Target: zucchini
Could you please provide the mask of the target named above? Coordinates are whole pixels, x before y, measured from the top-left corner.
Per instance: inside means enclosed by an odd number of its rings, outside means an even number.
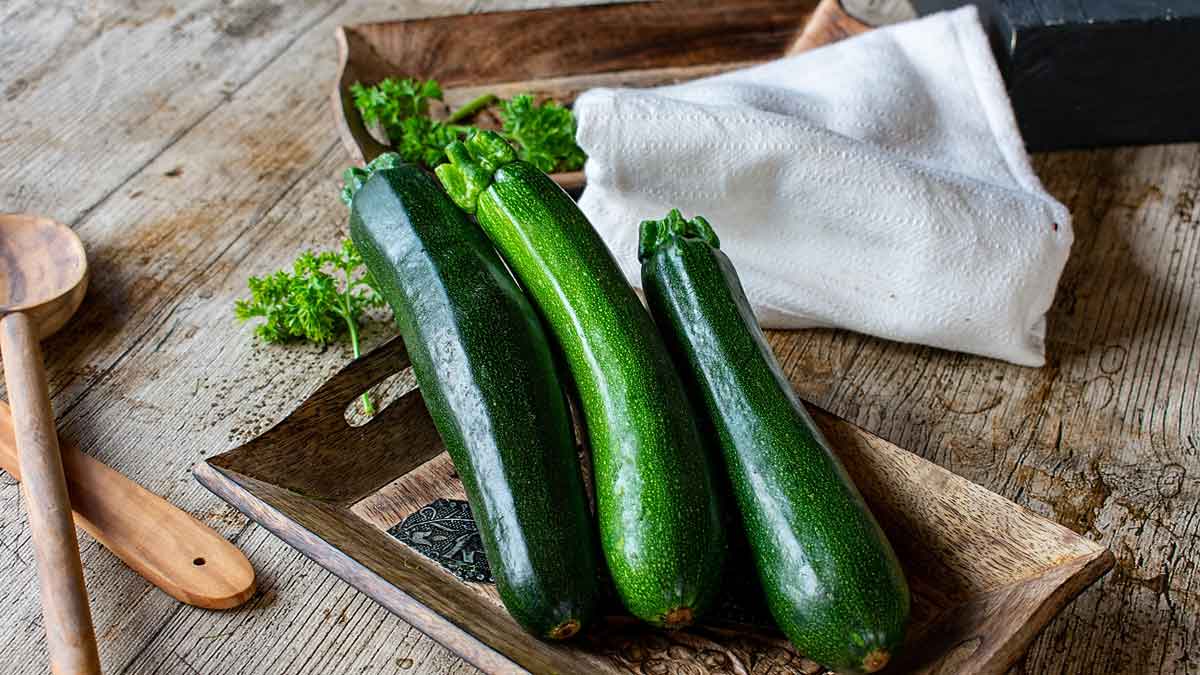
[[[552,360],[550,345],[538,316],[482,232],[460,211],[429,175],[389,154],[373,162],[366,175],[358,168],[347,173],[351,236],[381,294],[392,308],[426,406],[462,480],[501,599],[512,616],[529,632],[547,639],[565,639],[577,633],[592,619],[599,595],[595,541],[565,397]]]
[[[617,593],[632,615],[661,627],[676,628],[689,624],[711,602],[725,558],[725,543],[712,465],[701,439],[680,379],[650,317],[620,271],[609,250],[571,198],[538,168],[516,159],[506,141],[485,131],[446,148],[451,162],[435,170],[453,199],[476,217],[545,318],[561,349],[576,386],[592,453],[601,544]]]
[[[676,209],[665,220],[642,222],[639,245],[642,279],[649,307],[701,408],[705,410],[717,435],[772,616],[801,653],[839,672],[873,672],[884,667],[904,639],[911,601],[903,572],[885,536],[781,370],[758,325],[736,273],[708,223],[701,218],[686,222]]]

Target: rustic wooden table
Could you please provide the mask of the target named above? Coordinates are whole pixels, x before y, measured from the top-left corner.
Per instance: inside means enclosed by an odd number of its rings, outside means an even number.
[[[7,0],[0,12],[0,210],[48,214],[74,226],[87,247],[94,276],[83,307],[69,328],[44,345],[61,432],[91,453],[200,517],[245,549],[260,573],[260,593],[243,609],[215,614],[180,605],[141,579],[84,535],[81,544],[104,665],[108,673],[436,673],[473,671],[455,657],[239,515],[194,482],[188,468],[265,430],[350,357],[346,348],[262,347],[232,319],[231,302],[244,293],[246,276],[286,266],[302,248],[331,246],[344,228],[345,210],[335,195],[346,156],[332,129],[326,96],[335,71],[334,26],[342,23],[479,10],[477,1],[179,0],[169,2]],[[805,398],[1111,547],[1119,562],[1112,573],[1074,602],[1036,642],[1023,666],[1026,673],[1195,672],[1200,669],[1200,456],[1200,153],[1194,144],[1043,155],[1035,163],[1048,188],[1073,210],[1077,240],[1049,321],[1049,366],[1035,370],[830,330],[775,334],[771,341]],[[43,673],[46,661],[29,535],[15,482],[0,477],[0,649],[5,673]],[[385,332],[372,328],[367,343],[378,344]]]

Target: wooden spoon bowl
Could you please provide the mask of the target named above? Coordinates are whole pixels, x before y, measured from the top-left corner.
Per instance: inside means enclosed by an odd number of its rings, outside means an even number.
[[[88,271],[85,252],[81,241],[70,228],[44,217],[24,214],[0,214],[0,314],[22,312],[31,319],[41,340],[58,331],[78,309],[86,292]]]

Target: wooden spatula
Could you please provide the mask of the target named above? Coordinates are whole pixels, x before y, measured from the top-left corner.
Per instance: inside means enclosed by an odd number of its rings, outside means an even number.
[[[55,672],[98,672],[99,666],[77,549],[74,521],[144,577],[182,602],[208,608],[229,608],[243,603],[254,591],[254,571],[241,552],[197,520],[69,444],[58,444],[37,342],[61,328],[80,305],[87,287],[87,262],[81,241],[70,229],[45,217],[0,213],[0,340],[12,409],[0,401],[0,467],[19,478],[25,473],[22,487],[37,551],[52,665]]]
[[[241,551],[203,523],[67,442],[60,441],[59,445],[75,523],[147,580],[181,602],[208,609],[227,609],[243,604],[255,591],[255,571]],[[0,401],[0,467],[19,479],[18,458],[9,406]]]

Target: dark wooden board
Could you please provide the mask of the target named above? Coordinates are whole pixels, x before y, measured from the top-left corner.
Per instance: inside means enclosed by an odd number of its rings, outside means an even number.
[[[1200,62],[1200,3],[1191,0],[914,0],[914,5],[921,14],[977,3],[989,30],[1023,136],[1031,150],[1038,150],[1200,140],[1200,79],[1196,75]]]

